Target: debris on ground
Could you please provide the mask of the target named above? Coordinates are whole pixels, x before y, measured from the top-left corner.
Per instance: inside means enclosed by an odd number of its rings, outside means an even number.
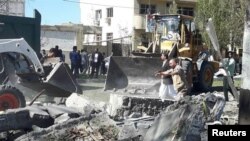
[[[84,116],[75,119],[71,119],[66,122],[64,122],[60,124],[54,125],[48,128],[39,130],[33,131],[18,138],[15,140],[32,140],[36,141],[45,140],[65,140],[69,141],[82,140],[90,141],[107,140],[117,140],[119,130],[118,129],[115,124],[112,124],[112,121],[107,121],[108,118],[104,118],[104,117],[108,117],[106,114],[102,113],[95,115],[95,117],[82,117]],[[106,123],[110,123],[108,124],[103,124],[96,121],[100,121],[100,119],[106,119]]]
[[[157,115],[167,107],[175,102],[172,100],[166,100],[162,101],[161,99],[153,97],[151,97],[147,95],[136,95],[126,94],[122,94],[114,93],[116,94],[111,94],[110,97],[108,112],[113,119],[117,121],[123,120],[129,118],[137,118],[145,116],[155,116]]]
[[[206,138],[201,136],[201,132],[206,132],[206,123],[212,123],[219,120],[222,113],[225,105],[225,101],[222,97],[218,97],[210,93],[203,94],[196,96],[188,97],[188,96],[184,98],[170,106],[156,118],[151,128],[148,130],[144,139],[146,141],[157,141],[161,140],[168,141],[176,140],[195,141],[200,141]]]
[[[134,108],[130,107],[131,113],[124,118],[125,111],[119,119],[118,121],[107,112],[110,105],[91,101],[85,97],[72,94],[66,101],[66,105],[55,105],[51,104],[43,105],[34,105],[24,108],[8,110],[0,115],[1,120],[11,120],[11,122],[1,123],[0,139],[21,141],[26,140],[77,140],[95,141],[102,140],[143,140],[147,141],[166,140],[207,141],[207,126],[213,124],[234,124],[230,120],[232,117],[236,118],[235,112],[230,111],[231,106],[237,108],[236,102],[232,101],[226,103],[222,95],[216,93],[206,93],[195,96],[188,96],[177,102],[173,102],[164,108],[161,107],[156,109],[157,113],[151,115],[143,112],[142,108],[138,107],[138,105],[143,105],[143,99],[126,97],[122,100],[129,101],[137,100],[137,106],[133,104],[140,112],[132,112]],[[226,116],[229,116],[229,122],[225,122]]]

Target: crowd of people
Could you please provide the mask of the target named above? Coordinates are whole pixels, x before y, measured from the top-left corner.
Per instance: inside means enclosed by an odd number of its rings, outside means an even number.
[[[105,65],[106,62],[105,57],[105,53],[100,53],[98,49],[95,49],[95,51],[91,53],[88,53],[86,49],[78,50],[77,51],[77,46],[73,46],[73,50],[69,53],[69,55],[71,70],[73,74],[76,78],[78,78],[80,74],[89,74],[87,75],[91,78],[98,78],[99,75],[104,75],[107,73],[107,69]],[[42,55],[41,61],[43,62],[46,58],[52,58],[57,57],[59,58],[61,62],[65,62],[65,56],[62,51],[57,44],[54,48],[50,48],[50,50],[46,53],[47,52],[43,49],[41,53]]]
[[[163,101],[166,99],[171,99],[178,100],[182,97],[186,96],[188,93],[188,84],[185,75],[184,71],[180,65],[177,63],[180,62],[176,58],[168,60],[168,53],[162,53],[161,58],[162,62],[163,60],[162,69],[154,74],[161,77],[161,84],[159,90],[159,99],[160,97]],[[228,91],[232,93],[232,91],[229,85],[228,84],[227,77],[230,77],[234,83],[235,66],[236,64],[233,54],[235,52],[229,51],[227,55],[222,61],[221,70],[224,77],[223,82],[223,87],[226,101],[227,99],[228,101],[228,95],[227,93]],[[221,72],[217,72],[218,74]]]
[[[49,58],[58,57],[62,63],[63,62],[65,61],[65,56],[62,51],[63,50],[59,49],[59,47],[57,44],[54,48],[50,48],[50,49],[47,54],[46,52],[43,48],[42,52],[42,56],[41,61],[42,62],[47,58]]]
[[[99,75],[105,75],[107,71],[105,64],[104,57],[105,59],[105,53],[100,53],[98,49],[96,48],[94,52],[88,54],[88,52],[84,49],[80,50],[82,51],[77,50],[77,46],[73,46],[73,51],[70,52],[69,55],[70,60],[71,64],[71,70],[73,74],[76,78],[79,77],[79,74],[89,74],[89,77],[92,78],[98,78]]]
[[[163,62],[161,70],[154,74],[161,77],[161,84],[159,90],[159,96],[162,100],[167,99],[171,99],[178,100],[182,97],[186,96],[188,93],[188,84],[184,72],[183,68],[177,63],[179,62],[177,58],[168,59],[168,52],[162,53],[161,58]],[[101,53],[97,48],[92,52],[88,54],[87,50],[83,49],[81,51],[77,50],[77,46],[73,46],[73,50],[69,54],[70,61],[71,65],[71,70],[74,76],[77,78],[79,77],[79,74],[88,74],[89,78],[98,78],[99,75],[105,75],[107,72],[105,53]],[[233,76],[235,71],[235,60],[233,57],[232,52],[228,52],[228,56],[223,61],[224,70],[228,72],[229,77],[233,80]],[[65,62],[65,56],[62,51],[57,44],[55,48],[51,48],[47,54],[43,49],[42,52],[43,58],[59,57],[61,62]],[[230,89],[225,78],[224,83],[224,87],[230,91]]]

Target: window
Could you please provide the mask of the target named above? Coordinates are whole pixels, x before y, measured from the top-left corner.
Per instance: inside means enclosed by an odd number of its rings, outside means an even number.
[[[113,33],[107,33],[107,35],[106,39],[109,40],[113,39]]]
[[[102,17],[102,11],[100,10],[96,10],[95,13],[95,18],[96,20],[100,20]]]
[[[100,45],[101,44],[102,36],[101,34],[96,34],[96,39],[97,45]]]
[[[178,7],[177,13],[180,14],[192,16],[194,16],[194,9],[192,8]]]
[[[107,8],[107,17],[113,17],[113,8]]]
[[[142,4],[140,5],[140,9],[139,13],[142,14],[152,14],[156,13],[156,6],[154,5]]]

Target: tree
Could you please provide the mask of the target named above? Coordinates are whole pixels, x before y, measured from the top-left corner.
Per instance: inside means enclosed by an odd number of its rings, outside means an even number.
[[[196,22],[201,30],[201,31],[205,38],[204,37],[204,42],[210,45],[210,41],[208,37],[205,32],[205,25],[208,18],[212,18],[215,26],[216,33],[218,37],[219,43],[221,48],[225,48],[228,44],[232,45],[232,47],[236,46],[240,46],[242,45],[242,41],[244,24],[244,17],[246,8],[246,4],[247,0],[225,0],[221,1],[217,0],[197,0],[197,6],[195,16],[196,14]]]

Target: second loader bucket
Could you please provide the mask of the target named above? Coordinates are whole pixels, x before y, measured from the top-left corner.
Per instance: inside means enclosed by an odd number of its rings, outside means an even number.
[[[160,84],[160,78],[154,76],[155,72],[160,70],[161,68],[162,63],[160,59],[161,58],[157,58],[133,57],[111,57],[106,81],[105,86],[105,90],[118,89],[131,89],[129,88],[136,89],[143,89],[148,90],[154,88],[155,88],[155,86]],[[159,88],[158,86],[157,89]]]
[[[64,91],[64,95],[63,93],[56,94],[55,92],[52,96],[68,96],[73,92],[81,94],[82,92],[82,90],[78,84],[69,67],[66,63],[59,62],[61,63],[57,63],[53,69],[49,74],[47,77],[47,80],[45,81],[47,85],[52,85],[54,88],[61,89],[61,91]]]
[[[46,78],[43,82],[37,81],[24,81],[20,83],[15,84],[16,87],[25,93],[37,93],[45,89],[44,95],[45,94],[52,97],[67,97],[71,95],[72,93],[76,93],[80,94],[82,93],[82,89],[81,88],[78,84],[75,78],[70,70],[69,66],[65,63],[60,62],[56,64],[55,65]],[[20,73],[19,76],[20,78]]]

